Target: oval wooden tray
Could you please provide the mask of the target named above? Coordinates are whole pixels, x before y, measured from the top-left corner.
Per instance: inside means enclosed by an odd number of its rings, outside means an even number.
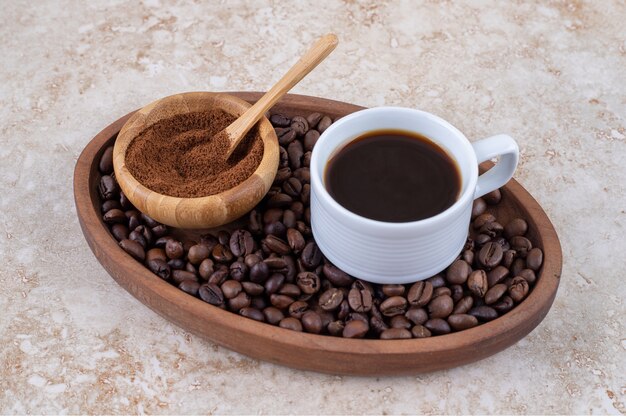
[[[517,216],[525,217],[529,224],[529,237],[534,244],[544,249],[544,262],[534,289],[520,305],[498,319],[465,331],[423,339],[401,340],[356,340],[294,332],[267,324],[257,322],[212,306],[163,281],[129,256],[120,248],[101,219],[99,199],[96,191],[100,176],[97,168],[100,157],[105,148],[111,144],[130,114],[109,125],[91,140],[78,159],[74,175],[74,192],[77,215],[87,242],[100,263],[119,284],[148,307],[186,330],[233,350],[254,358],[301,369],[337,374],[366,375],[406,375],[449,368],[483,359],[512,345],[525,336],[541,322],[551,307],[558,288],[562,263],[560,243],[551,222],[534,198],[516,180],[511,180],[502,190],[503,198],[495,213],[501,223]],[[298,95],[287,95],[272,110],[290,115],[318,112],[337,118],[363,108],[358,106],[325,99]],[[245,92],[234,94],[250,102],[256,101],[262,94]],[[532,356],[541,352],[527,352]]]

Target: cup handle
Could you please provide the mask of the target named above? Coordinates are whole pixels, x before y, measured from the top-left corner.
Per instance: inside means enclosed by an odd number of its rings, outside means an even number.
[[[500,156],[498,163],[486,172],[479,176],[474,195],[474,199],[478,198],[488,193],[505,185],[512,177],[517,165],[519,157],[519,148],[514,139],[507,135],[501,134],[483,139],[472,143],[477,160],[479,164],[495,157]]]

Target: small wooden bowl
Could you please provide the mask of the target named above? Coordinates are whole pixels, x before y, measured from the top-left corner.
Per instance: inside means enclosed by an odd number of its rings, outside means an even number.
[[[87,145],[77,161],[74,176],[74,194],[78,218],[87,242],[100,263],[118,283],[140,301],[157,313],[186,330],[233,350],[254,358],[301,369],[328,373],[368,376],[395,375],[410,375],[455,367],[485,358],[511,346],[528,334],[543,320],[553,303],[560,281],[562,262],[561,247],[554,227],[536,200],[517,181],[512,180],[502,188],[502,203],[489,208],[503,224],[518,216],[528,220],[529,230],[527,236],[534,245],[544,250],[544,260],[533,289],[527,297],[511,311],[492,321],[464,331],[421,339],[399,340],[358,340],[296,332],[249,319],[213,306],[189,295],[158,277],[122,249],[103,222],[97,190],[101,175],[98,171],[98,164],[105,149],[114,143],[118,131],[130,115],[127,115],[104,129]],[[334,118],[341,117],[364,107],[320,98],[296,95],[286,95],[273,107],[273,112],[280,112],[290,117],[318,112]],[[196,239],[201,231],[180,229],[171,231],[180,238]],[[253,103],[261,97],[261,93],[231,93]],[[527,357],[540,356],[543,352],[528,350]],[[487,168],[490,163],[484,163],[481,168]]]
[[[231,115],[238,117],[251,106],[248,102],[228,94],[204,92],[190,92],[170,96],[157,100],[134,113],[123,126],[116,141],[113,153],[113,161],[116,178],[123,192],[136,208],[160,222],[170,226],[181,228],[208,228],[220,226],[233,221],[252,209],[265,195],[270,188],[276,174],[279,160],[279,146],[275,131],[269,121],[264,116],[257,124],[264,148],[262,160],[253,174],[244,181],[233,188],[217,194],[198,198],[182,198],[164,195],[149,189],[140,183],[129,171],[125,163],[125,156],[128,147],[137,135],[153,124],[176,115],[206,111],[212,108],[219,108]]]

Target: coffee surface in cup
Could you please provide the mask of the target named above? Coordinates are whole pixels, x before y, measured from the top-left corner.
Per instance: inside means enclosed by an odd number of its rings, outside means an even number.
[[[454,204],[460,194],[461,184],[461,176],[457,164],[444,149],[426,137],[412,132],[393,130],[379,130],[366,133],[358,137],[339,150],[328,162],[325,170],[324,181],[325,187],[333,198],[344,207],[354,213],[375,220],[387,222],[408,222],[424,219],[442,212]]]

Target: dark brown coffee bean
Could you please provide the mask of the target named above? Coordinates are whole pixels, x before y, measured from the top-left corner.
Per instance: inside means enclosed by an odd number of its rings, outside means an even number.
[[[355,311],[360,313],[364,313],[370,311],[372,307],[372,295],[369,290],[364,288],[360,289],[354,288],[349,291],[348,298],[348,302],[351,308]]]
[[[343,295],[342,291],[336,288],[331,288],[326,291],[320,295],[318,303],[321,308],[325,311],[333,311],[337,309],[340,305],[343,300]]]
[[[498,204],[501,200],[501,190],[497,189],[485,194],[482,198],[484,199],[487,204],[493,205]]]
[[[332,336],[336,336],[341,337],[345,326],[344,322],[340,320],[336,320],[338,321],[333,321],[328,324],[327,329],[330,335]]]
[[[468,249],[463,251],[461,259],[462,259],[470,265],[472,265],[474,261],[475,254],[474,251]]]
[[[307,116],[307,120],[310,129],[314,129],[322,118],[321,114],[317,112],[314,112]]]
[[[446,278],[449,283],[456,284],[461,284],[465,283],[471,271],[471,268],[469,264],[463,260],[460,259],[453,262],[448,268],[446,274]]]
[[[275,307],[282,310],[285,309],[294,302],[293,298],[285,295],[277,294],[274,294],[270,295],[270,303]]]
[[[117,197],[119,192],[119,187],[117,183],[114,178],[110,175],[102,175],[99,185],[99,192],[102,200],[107,200],[112,199]]]
[[[165,261],[161,259],[156,258],[148,261],[147,263],[148,269],[156,275],[165,280],[169,279],[171,275],[171,269],[169,265]]]
[[[422,308],[418,308],[412,307],[414,308],[410,308],[405,314],[405,317],[413,323],[416,324],[422,324],[427,321],[428,317],[427,313],[425,312],[427,311]]]
[[[157,238],[159,238],[166,235],[168,232],[167,226],[163,225],[164,224],[159,224],[151,229],[154,237]]]
[[[224,298],[221,289],[217,285],[211,284],[204,284],[199,287],[198,293],[199,297],[204,301],[210,304],[217,306],[222,306],[224,303]]]
[[[428,282],[432,285],[433,289],[436,288],[441,287],[446,285],[446,282],[442,274],[438,274],[426,280],[426,282]]]
[[[288,317],[281,320],[278,325],[282,328],[288,329],[293,331],[302,332],[303,329],[300,320],[297,319],[293,317]]]
[[[423,326],[431,332],[432,334],[439,335],[447,334],[451,332],[451,328],[447,321],[441,318],[433,318],[425,322]]]
[[[319,314],[310,310],[305,312],[302,316],[301,320],[304,330],[309,333],[317,334],[321,333],[323,326],[322,320]]]
[[[478,198],[476,199],[475,199],[472,206],[471,219],[473,220],[477,217],[485,213],[486,207],[486,203],[484,199],[482,198]]]
[[[526,257],[526,267],[536,272],[539,270],[543,262],[543,253],[541,249],[537,248],[532,248],[528,253]]]
[[[344,338],[362,338],[366,335],[369,330],[369,323],[361,320],[351,320],[345,324],[342,334]]]
[[[468,314],[472,315],[482,322],[487,322],[492,320],[498,317],[497,311],[492,307],[483,305],[483,306],[474,307],[468,311]]]
[[[317,130],[318,130],[320,134],[324,132],[332,123],[332,122],[331,118],[327,116],[323,116],[319,122],[317,126]]]
[[[297,275],[296,279],[296,283],[301,290],[305,294],[314,294],[318,292],[320,288],[320,280],[317,274],[310,272],[302,272]]]
[[[482,214],[475,218],[472,224],[473,224],[474,229],[479,229],[485,225],[487,223],[493,222],[497,220],[496,219],[494,215],[486,212]]]
[[[301,319],[303,315],[308,309],[308,304],[306,301],[301,300],[297,301],[296,301],[289,305],[288,310],[289,315],[296,318]]]
[[[474,295],[481,298],[485,295],[489,287],[489,285],[487,277],[487,273],[483,270],[478,269],[472,272],[469,276],[467,282],[467,286],[470,292]]]
[[[452,313],[455,314],[464,314],[468,312],[472,307],[474,302],[472,296],[465,296],[457,302],[454,308]]]
[[[448,316],[452,313],[454,307],[454,303],[452,299],[449,295],[442,295],[432,299],[428,305],[428,310],[430,318],[444,318]]]
[[[246,255],[245,259],[244,257],[244,262],[249,269],[257,263],[262,261],[263,259],[258,255],[253,253],[253,254]]]
[[[505,266],[499,265],[487,273],[487,279],[489,287],[492,287],[497,284],[500,283],[509,276],[509,271]]]
[[[312,151],[313,148],[320,136],[320,134],[317,130],[311,129],[305,134],[304,141],[304,150],[307,151]]]
[[[177,258],[179,259],[170,259],[167,263],[173,271],[174,270],[180,270],[185,268],[186,267],[186,263],[183,259]]]
[[[433,292],[433,299],[442,295],[452,296],[452,293],[451,288],[447,287],[437,287]]]
[[[500,236],[498,237],[494,237],[492,240],[492,242],[497,244],[502,248],[503,252],[510,250],[510,245],[508,241],[504,237]]]
[[[504,251],[503,256],[503,258],[501,262],[501,265],[507,268],[507,269],[510,268],[517,255],[516,251],[511,249]]]
[[[203,261],[209,257],[210,253],[209,249],[207,246],[200,244],[196,244],[189,249],[187,256],[190,263],[194,265],[199,265]]]
[[[289,246],[285,241],[278,237],[271,234],[266,236],[266,238],[261,243],[266,246],[270,251],[276,253],[280,255],[284,255],[289,254],[291,250]]]
[[[272,235],[282,239],[284,239],[286,235],[287,228],[283,223],[278,221],[275,221],[270,223],[266,223],[263,230],[266,235]]]
[[[509,296],[517,303],[523,300],[527,295],[529,291],[529,285],[527,281],[523,278],[519,276],[514,277],[508,289]]]
[[[256,296],[258,297],[251,297],[251,299],[249,307],[257,309],[261,311],[262,310],[269,306],[269,301],[267,301],[265,297],[261,296]]]
[[[312,269],[318,266],[322,259],[322,254],[315,242],[309,242],[304,248],[300,257],[302,264],[308,269]]]
[[[252,237],[251,233],[246,230],[238,229],[230,236],[229,245],[230,250],[234,256],[238,257],[247,255],[252,253],[254,249],[254,241]]]
[[[334,285],[340,287],[347,287],[351,285],[354,280],[346,273],[338,268],[334,266],[326,263],[323,267],[323,273],[326,278]]]
[[[228,305],[230,310],[234,312],[238,312],[243,308],[250,306],[252,300],[249,294],[245,292],[240,292],[234,297],[228,300]]]
[[[212,258],[219,263],[228,263],[233,261],[234,256],[230,249],[222,244],[217,244],[213,249],[211,253]]]
[[[510,273],[512,276],[516,276],[520,275],[521,271],[525,269],[527,269],[525,260],[521,258],[516,258],[510,268]]]
[[[292,210],[288,209],[287,208],[284,212],[283,216],[283,220],[282,222],[287,229],[291,228],[295,228],[297,220],[295,214]]]
[[[303,135],[309,130],[309,126],[308,122],[306,118],[301,116],[294,116],[291,121],[290,127],[291,127],[293,131],[295,131],[298,136],[302,136]]]
[[[297,169],[293,171],[293,176],[299,180],[302,184],[309,184],[310,182],[310,169],[307,167],[303,167]]]
[[[278,273],[273,273],[267,280],[264,285],[265,289],[265,293],[269,295],[276,293],[280,289],[284,283],[285,279],[285,275]]]
[[[273,183],[275,185],[280,185],[285,181],[291,177],[292,173],[291,169],[289,167],[285,167],[278,170]]]
[[[278,127],[288,127],[291,123],[291,119],[285,115],[277,113],[276,114],[272,114],[270,117],[270,121],[273,126]]]
[[[297,134],[294,130],[289,127],[285,128],[279,128],[275,129],[279,144],[283,147],[286,147],[297,138]]]
[[[191,280],[186,280],[181,282],[178,286],[178,288],[187,293],[194,296],[198,295],[198,293],[200,285],[197,281]]]
[[[113,172],[113,146],[108,146],[102,154],[99,163],[99,171],[103,174],[109,174]]]
[[[430,337],[432,332],[422,325],[415,325],[411,330],[412,336],[415,338],[421,338]]]
[[[407,294],[407,299],[411,306],[416,307],[422,307],[429,303],[432,297],[433,293],[433,286],[431,282],[427,281],[419,281],[411,286]]]
[[[514,302],[512,298],[508,296],[503,296],[500,301],[499,301],[491,306],[500,314],[504,314],[511,310],[514,306]]]
[[[474,327],[478,324],[478,319],[472,315],[466,314],[451,314],[447,320],[451,328],[457,331],[465,330]]]
[[[305,167],[310,167],[312,155],[312,152],[310,151],[306,151],[308,152],[305,152],[303,157],[302,160],[302,166]]]
[[[239,310],[239,314],[244,317],[261,322],[265,322],[265,317],[264,315],[259,309],[251,307],[244,307]]]
[[[480,228],[479,231],[480,234],[484,234],[490,236],[492,239],[496,237],[500,236],[503,230],[503,226],[499,223],[496,221],[492,222],[487,223]]]
[[[236,261],[231,264],[229,268],[229,273],[232,279],[239,281],[244,281],[247,277],[248,272],[248,268],[244,263],[240,261]]]
[[[478,234],[475,238],[474,242],[475,242],[476,247],[479,248],[483,246],[485,244],[491,241],[491,237],[487,235],[483,234]]]
[[[520,276],[526,280],[529,284],[533,284],[536,280],[536,276],[535,272],[530,269],[522,269],[516,276]]]
[[[309,205],[310,203],[310,184],[304,184],[300,195],[300,199],[305,205]]]
[[[144,226],[137,226],[129,235],[129,239],[135,241],[140,244],[146,249],[153,239],[152,240],[152,235],[150,230]]]
[[[253,282],[247,281],[242,281],[241,284],[244,291],[251,296],[258,296],[262,294],[265,288],[261,285]]]
[[[478,262],[484,267],[490,270],[498,265],[501,262],[503,255],[502,247],[497,244],[492,242],[488,242],[481,248],[478,254]]]
[[[454,285],[450,286],[451,292],[452,290],[451,296],[455,304],[456,303],[464,296],[464,290],[463,286],[454,284],[456,285]]]
[[[243,289],[241,283],[237,281],[233,280],[225,280],[221,286],[222,293],[226,299],[231,299],[237,296]]]
[[[377,334],[381,334],[384,330],[389,329],[389,326],[385,323],[383,319],[375,316],[371,316],[369,324],[370,324],[370,328]]]
[[[284,193],[294,198],[299,197],[303,187],[301,182],[295,177],[291,177],[282,184],[282,188]]]
[[[403,296],[406,290],[404,285],[400,284],[387,284],[382,286],[382,290],[383,294],[389,297],[394,296]]]
[[[302,293],[299,287],[296,285],[292,283],[285,283],[280,289],[277,293],[284,295],[294,298],[294,299],[300,297]]]
[[[515,236],[510,239],[510,243],[513,250],[515,250],[519,257],[526,258],[529,251],[533,248],[532,244],[529,239],[522,236]]]
[[[264,283],[269,277],[270,272],[267,264],[263,262],[259,262],[253,266],[250,270],[250,280],[254,283]]]
[[[282,273],[286,272],[287,262],[283,257],[280,257],[273,255],[269,257],[262,261],[266,263],[271,272]]]
[[[397,296],[389,297],[380,304],[380,311],[384,316],[391,317],[400,314],[405,314],[408,304],[407,300],[403,297]]]
[[[118,209],[112,209],[108,211],[102,216],[103,221],[108,224],[122,224],[126,223],[128,219],[127,218],[122,210]]]
[[[410,329],[413,325],[413,323],[407,319],[404,315],[398,315],[392,317],[389,322],[391,328],[401,328]]]
[[[270,197],[267,201],[267,207],[274,208],[284,208],[289,207],[293,200],[289,195],[282,193],[278,193]]]
[[[184,254],[183,244],[179,241],[171,239],[166,242],[165,249],[166,255],[171,259],[176,259],[181,258]]]
[[[261,214],[257,211],[256,210],[252,210],[249,215],[248,222],[248,230],[252,233],[256,235],[260,234],[263,231]]]
[[[344,294],[344,299],[341,303],[338,310],[337,311],[337,318],[344,321],[349,314],[350,312],[350,307],[347,299],[347,294]]]
[[[164,250],[160,248],[151,248],[146,252],[146,256],[145,259],[147,263],[151,260],[156,259],[161,259],[162,261],[166,263],[167,261],[167,257]]]
[[[295,229],[291,228],[287,230],[287,240],[288,244],[291,249],[295,254],[299,254],[304,248],[306,243],[304,238],[300,232]]]
[[[502,283],[495,285],[488,290],[484,297],[485,304],[493,304],[499,300],[507,291],[507,286]]]
[[[197,278],[195,274],[191,272],[184,270],[180,269],[178,270],[174,270],[171,272],[171,276],[172,280],[178,284],[179,284],[185,280],[190,280],[197,281]]]
[[[196,267],[192,264],[188,262],[187,262],[184,269],[185,270],[194,274],[195,275],[197,275],[197,271]]]
[[[204,259],[206,260],[203,260],[198,268],[198,273],[202,279],[207,280],[208,280],[211,275],[215,271],[214,267],[214,263],[213,260],[209,259]]]
[[[507,239],[511,239],[515,236],[523,236],[527,233],[528,227],[527,222],[523,219],[519,218],[515,218],[505,225],[504,230],[504,235]]]
[[[116,240],[119,241],[126,239],[128,239],[129,231],[127,227],[123,224],[113,224],[111,227],[111,233]]]
[[[264,309],[263,308],[263,313],[265,317],[265,319],[269,324],[276,325],[283,319],[284,319],[284,314],[278,308],[271,306]]]
[[[302,158],[304,154],[302,143],[299,141],[294,141],[289,144],[287,150],[289,161],[289,165],[292,170],[295,170],[302,167]]]
[[[386,340],[401,339],[408,339],[412,338],[412,332],[405,328],[391,328],[383,331],[380,335],[380,339]]]
[[[118,200],[106,200],[101,206],[101,213],[105,213],[113,209],[117,209],[122,210],[122,207]]]
[[[145,258],[145,252],[143,247],[138,243],[129,239],[125,239],[119,242],[119,246],[130,255],[134,258],[142,262]]]

